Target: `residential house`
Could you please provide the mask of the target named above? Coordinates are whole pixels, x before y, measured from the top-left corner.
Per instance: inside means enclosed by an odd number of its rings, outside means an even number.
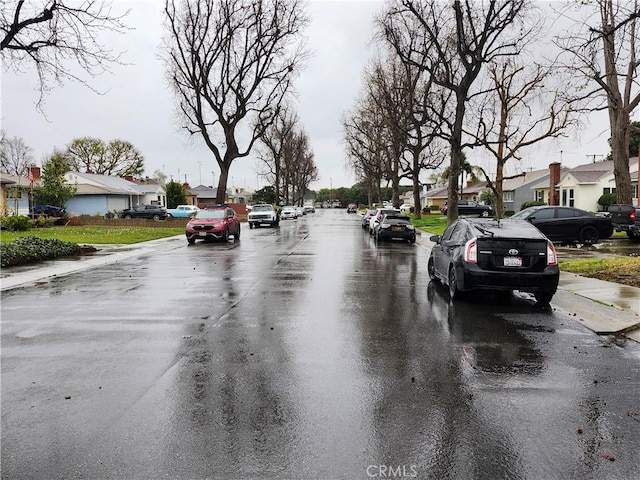
[[[561,205],[574,207],[594,212],[602,209],[597,202],[604,193],[616,193],[615,180],[613,169],[613,160],[608,161],[594,162],[572,168],[562,175],[556,186],[558,193],[558,204]],[[638,157],[629,158],[630,173],[632,178],[633,200],[634,204],[638,204]]]
[[[218,189],[202,185],[191,188],[190,191],[191,193],[196,195],[197,201],[197,206],[201,208],[208,204],[216,204],[217,190]]]
[[[4,216],[11,215],[28,215],[30,211],[30,181],[29,177],[11,175],[4,173],[0,173],[0,215]]]
[[[66,202],[66,211],[72,214],[85,215],[98,215],[102,216],[110,212],[115,212],[138,205],[149,204],[166,205],[166,193],[159,195],[157,186],[140,186],[134,182],[120,177],[77,172],[66,172],[65,181],[72,185],[76,185],[77,190],[75,196]]]
[[[226,199],[227,203],[238,204],[247,204],[251,202],[253,191],[240,187],[231,187],[227,189]]]
[[[444,202],[448,199],[448,186],[443,186],[441,187],[436,187],[429,190],[423,190],[421,197],[421,203],[422,207],[430,207],[434,206],[440,208]]]
[[[547,168],[538,170],[525,172],[516,177],[503,180],[503,211],[507,211],[516,212],[520,211],[523,203],[533,201],[548,203],[550,169]],[[562,166],[561,173],[564,173],[570,169]],[[539,188],[533,189],[532,185],[538,185]]]

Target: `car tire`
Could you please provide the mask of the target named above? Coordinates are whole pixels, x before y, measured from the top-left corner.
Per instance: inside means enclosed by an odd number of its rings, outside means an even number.
[[[544,305],[549,304],[554,294],[555,293],[547,292],[536,292],[535,291],[534,296],[537,302]]]
[[[594,226],[589,225],[582,228],[579,233],[579,242],[583,244],[591,245],[596,243],[599,239],[599,233],[598,229]]]
[[[448,286],[450,299],[453,300],[459,300],[462,296],[462,292],[458,289],[457,278],[455,267],[452,266],[449,271],[449,275],[448,278],[449,282]]]
[[[634,232],[628,231],[626,232],[629,240],[634,243],[640,243],[640,234],[635,234]]]
[[[414,237],[416,236],[412,237],[409,239],[409,243],[414,244],[416,241],[416,237]]]
[[[488,211],[483,211],[480,216],[484,218],[485,218],[489,217],[490,212]]]
[[[252,229],[254,228],[254,224],[253,223],[249,223],[249,228]]]
[[[430,280],[434,281],[439,282],[439,279],[436,274],[435,269],[434,261],[432,257],[430,257],[428,261],[427,270]]]
[[[158,214],[154,214],[156,215],[153,215],[152,219],[155,221],[159,221],[160,220],[160,216]]]
[[[191,245],[195,243],[195,238],[187,238],[188,244]]]
[[[133,217],[129,214],[125,215],[122,217],[125,219],[130,219]]]
[[[229,233],[228,229],[226,229],[223,235],[221,240],[224,242],[228,242],[229,240]]]
[[[237,231],[235,235],[234,234],[234,238],[236,241],[240,240],[241,228],[239,224],[237,230]]]

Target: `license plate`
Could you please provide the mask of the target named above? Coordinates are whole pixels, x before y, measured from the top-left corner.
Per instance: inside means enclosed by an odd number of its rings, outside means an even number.
[[[504,266],[509,267],[521,267],[522,265],[522,258],[520,257],[504,257],[503,262],[504,260]]]
[[[204,232],[202,231],[198,233],[199,236],[203,236],[203,237],[207,235],[207,232]]]

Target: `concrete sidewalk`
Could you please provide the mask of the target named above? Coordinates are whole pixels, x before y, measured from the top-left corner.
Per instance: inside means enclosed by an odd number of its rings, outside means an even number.
[[[621,334],[640,342],[640,288],[632,287],[585,277],[561,271],[559,287],[551,303],[552,308],[559,310],[572,317],[596,333],[601,334]],[[90,268],[161,250],[176,248],[184,245],[184,234],[172,237],[130,245],[96,245],[99,251],[94,255],[85,256],[71,260],[67,259],[52,260],[33,265],[14,267],[0,270],[0,291],[5,291],[32,283]],[[431,248],[430,241],[421,235],[417,244],[422,247]]]

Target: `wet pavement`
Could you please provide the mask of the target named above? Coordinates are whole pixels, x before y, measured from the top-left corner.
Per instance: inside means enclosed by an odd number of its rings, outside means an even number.
[[[462,302],[450,303],[445,289],[427,281],[428,246],[391,242],[376,244],[345,211],[319,211],[314,215],[281,224],[280,228],[243,229],[241,241],[188,245],[183,237],[107,252],[76,262],[53,262],[38,276],[28,269],[3,272],[2,310],[2,478],[366,479],[371,478],[639,478],[640,345],[617,335],[596,335],[586,323],[599,315],[622,321],[637,315],[573,293],[593,291],[569,277],[549,308],[542,308],[525,294],[501,300],[488,295]],[[74,272],[55,270],[73,264],[83,267]],[[28,273],[26,283],[4,286]]]

